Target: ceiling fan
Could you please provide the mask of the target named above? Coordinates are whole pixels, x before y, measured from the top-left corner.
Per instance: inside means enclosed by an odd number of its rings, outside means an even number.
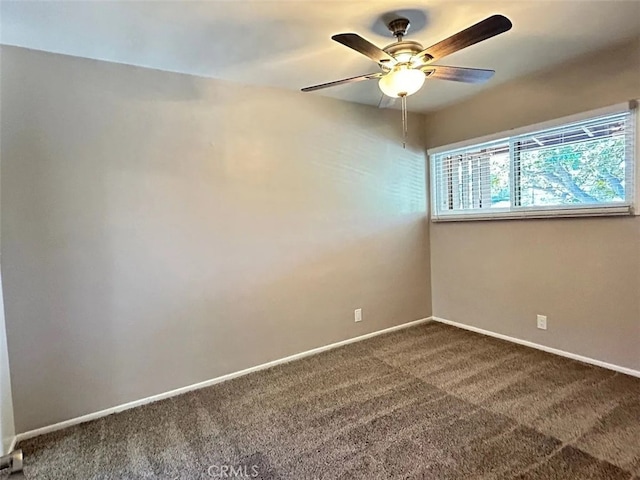
[[[420,43],[403,39],[411,23],[405,18],[398,18],[388,23],[388,27],[397,41],[381,49],[354,33],[333,34],[332,39],[370,58],[379,65],[381,71],[304,88],[301,90],[306,92],[369,79],[379,79],[380,87],[384,94],[395,98],[412,94],[420,89],[425,78],[436,78],[471,83],[481,83],[491,78],[495,72],[491,70],[433,65],[433,62],[460,50],[507,31],[513,26],[510,20],[502,15],[494,15],[436,44],[424,49]]]
[[[432,63],[455,52],[507,31],[512,27],[511,21],[503,15],[494,15],[425,49],[420,43],[404,39],[410,25],[409,19],[397,18],[388,23],[388,28],[395,37],[397,41],[381,49],[355,33],[345,33],[333,35],[332,39],[370,58],[378,64],[380,71],[304,88],[303,93],[365,80],[378,79],[379,86],[385,96],[390,100],[401,97],[403,106],[403,131],[406,138],[406,97],[415,93],[421,89],[426,78],[433,78],[470,83],[481,83],[490,79],[496,73],[492,70],[436,65]]]

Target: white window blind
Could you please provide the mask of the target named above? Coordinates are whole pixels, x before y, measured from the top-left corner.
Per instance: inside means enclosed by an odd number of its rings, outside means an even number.
[[[432,219],[437,220],[452,220],[521,217],[630,214],[634,205],[636,167],[635,162],[635,110],[628,109],[527,132],[450,149],[444,148],[431,155]]]

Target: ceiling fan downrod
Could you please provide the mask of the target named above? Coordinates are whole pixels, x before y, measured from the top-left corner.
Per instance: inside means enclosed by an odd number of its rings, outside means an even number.
[[[408,19],[400,17],[389,22],[387,26],[391,33],[396,37],[398,42],[401,42],[406,34],[410,26],[410,22]]]

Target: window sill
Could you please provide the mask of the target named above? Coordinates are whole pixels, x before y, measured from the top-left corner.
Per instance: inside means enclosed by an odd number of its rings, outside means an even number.
[[[437,217],[432,214],[431,223],[474,221],[509,220],[538,219],[561,218],[609,217],[607,216],[633,216],[638,215],[631,206],[625,205],[624,206],[593,208],[573,209],[533,210],[528,210],[488,213],[458,214],[451,214]]]

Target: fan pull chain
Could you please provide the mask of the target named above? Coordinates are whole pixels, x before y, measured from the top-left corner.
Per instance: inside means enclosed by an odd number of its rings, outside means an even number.
[[[402,113],[402,117],[403,139],[403,148],[406,149],[406,145],[408,126],[408,119],[407,110],[406,95],[402,95],[401,97]]]

